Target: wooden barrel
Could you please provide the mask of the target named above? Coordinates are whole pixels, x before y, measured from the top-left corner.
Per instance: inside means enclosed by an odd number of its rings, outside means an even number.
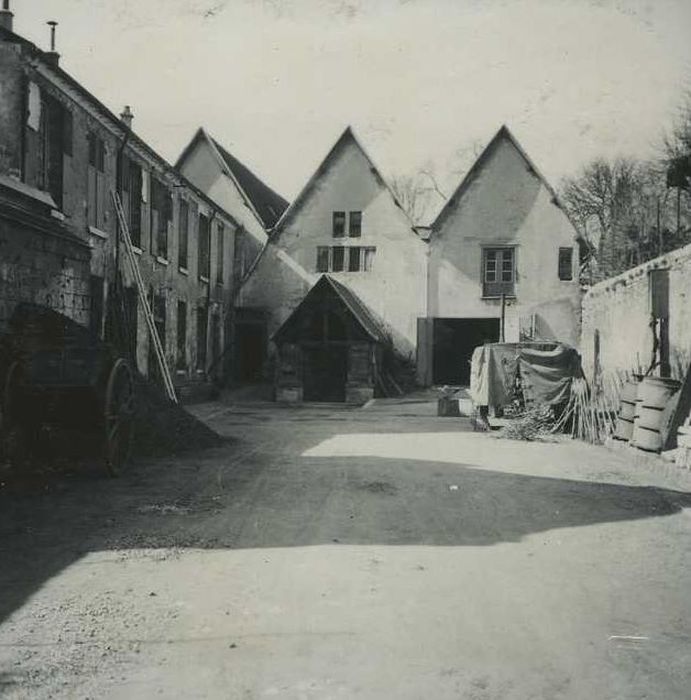
[[[614,439],[624,441],[628,441],[632,438],[634,423],[636,399],[639,381],[631,380],[623,385],[620,397],[620,405],[615,429]]]
[[[661,427],[662,414],[668,401],[679,388],[680,384],[677,380],[657,377],[645,377],[639,385],[637,395],[632,438],[631,443],[637,448],[644,451],[659,452],[662,446]]]

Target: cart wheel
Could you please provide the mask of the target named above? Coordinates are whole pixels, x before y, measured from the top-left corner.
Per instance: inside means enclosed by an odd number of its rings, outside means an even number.
[[[115,476],[121,474],[126,466],[130,456],[133,434],[135,399],[134,382],[132,373],[128,363],[120,357],[114,364],[109,374],[106,387],[104,411],[105,423],[105,455],[106,467],[110,475]]]
[[[10,464],[19,465],[26,461],[27,455],[26,432],[25,427],[22,423],[21,396],[26,379],[24,369],[20,361],[14,361],[10,365],[5,377],[1,404],[0,427],[5,454]]]

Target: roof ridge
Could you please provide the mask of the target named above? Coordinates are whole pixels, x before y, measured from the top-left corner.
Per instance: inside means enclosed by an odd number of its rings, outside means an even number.
[[[461,179],[459,183],[431,224],[432,231],[436,231],[452,207],[457,205],[471,181],[486,163],[492,150],[501,138],[507,138],[539,180],[547,189],[551,196],[554,203],[563,211],[568,214],[561,202],[556,191],[538,168],[508,127],[504,122],[477,157],[469,169]]]
[[[315,181],[327,168],[338,149],[349,139],[353,142],[369,164],[371,173],[384,187],[391,197],[394,203],[401,211],[410,225],[412,233],[418,238],[413,222],[398,200],[391,187],[355,133],[351,125],[347,125],[341,134],[314,171],[298,194],[284,212],[276,224],[272,233],[278,236],[288,220],[300,207],[312,188]]]

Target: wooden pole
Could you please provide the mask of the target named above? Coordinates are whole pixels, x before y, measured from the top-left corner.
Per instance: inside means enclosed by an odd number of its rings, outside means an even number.
[[[506,296],[503,292],[501,295],[501,309],[500,332],[500,342],[505,343],[505,314],[506,300]]]

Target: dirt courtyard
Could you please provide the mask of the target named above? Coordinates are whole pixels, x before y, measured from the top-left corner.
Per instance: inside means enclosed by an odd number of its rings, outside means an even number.
[[[263,403],[216,403],[194,406],[193,413],[228,440],[223,445],[195,454],[142,461],[116,481],[91,472],[55,478],[40,489],[0,488],[0,696],[11,698],[314,698],[510,700],[580,698],[590,700],[688,698],[691,685],[691,474],[629,455],[569,441],[556,444],[517,443],[474,432],[464,419],[437,418],[429,405],[382,402],[365,409],[325,406],[286,408]]]

